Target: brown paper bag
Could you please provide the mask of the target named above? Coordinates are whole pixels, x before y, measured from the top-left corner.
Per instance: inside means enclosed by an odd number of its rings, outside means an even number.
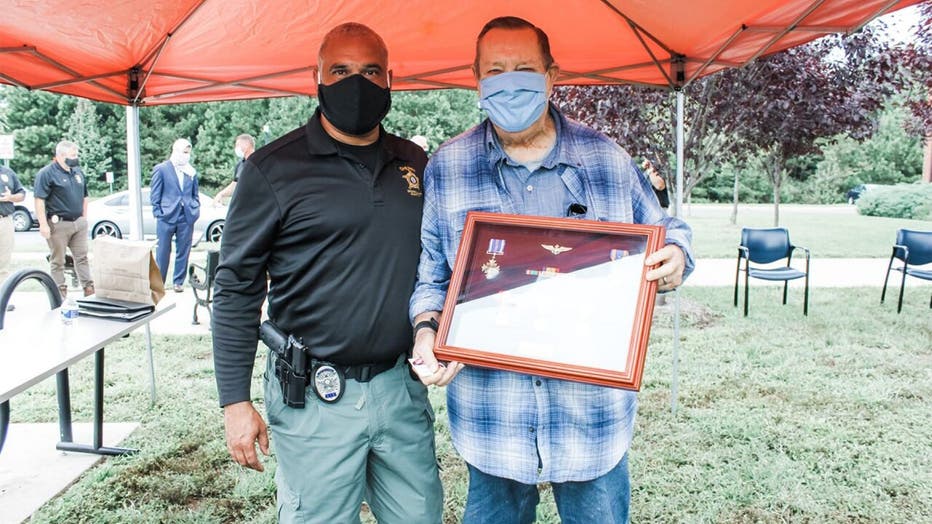
[[[151,254],[151,243],[142,241],[134,241],[118,239],[108,236],[98,236],[93,242],[94,259],[92,269],[95,285],[95,292],[98,297],[155,305],[165,294],[164,284],[157,266]]]

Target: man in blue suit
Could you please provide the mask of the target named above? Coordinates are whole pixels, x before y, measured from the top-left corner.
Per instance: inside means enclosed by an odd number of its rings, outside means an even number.
[[[190,163],[192,143],[185,139],[179,139],[174,142],[170,159],[155,166],[152,176],[150,197],[153,214],[157,221],[157,231],[158,243],[156,259],[163,281],[166,279],[171,252],[171,241],[174,236],[176,256],[173,278],[173,287],[175,292],[182,292],[187,268],[192,239],[193,227],[200,214],[198,182],[196,171]]]

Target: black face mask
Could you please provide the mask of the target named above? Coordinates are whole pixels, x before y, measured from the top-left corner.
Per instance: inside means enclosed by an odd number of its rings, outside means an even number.
[[[387,114],[391,106],[391,93],[390,88],[383,88],[365,78],[357,73],[330,85],[318,84],[318,99],[320,108],[324,116],[339,130],[347,134],[357,136],[362,135],[375,129]]]
[[[68,167],[73,168],[78,167],[80,163],[78,158],[65,158],[65,163]]]

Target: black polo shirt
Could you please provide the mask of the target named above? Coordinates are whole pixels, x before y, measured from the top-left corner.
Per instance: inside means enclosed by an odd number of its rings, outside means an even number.
[[[35,196],[45,200],[46,216],[57,215],[67,220],[73,220],[83,215],[83,203],[87,193],[85,176],[79,167],[73,168],[69,171],[63,168],[57,161],[53,161],[38,172],[36,176],[34,190]]]
[[[373,173],[326,134],[321,125],[318,111],[305,125],[253,153],[244,165],[227,216],[216,278],[212,326],[215,366],[221,405],[250,399],[249,387],[257,346],[257,331],[262,303],[268,294],[268,316],[284,331],[302,338],[315,357],[347,365],[391,361],[410,350],[413,335],[406,311],[413,288],[419,256],[422,203],[421,178],[427,157],[419,146],[381,131],[379,160]]]
[[[4,193],[8,190],[13,194],[24,193],[25,191],[14,171],[4,166],[0,165],[0,194]],[[15,210],[15,206],[13,202],[8,202],[4,201],[0,203],[0,217],[12,215]]]

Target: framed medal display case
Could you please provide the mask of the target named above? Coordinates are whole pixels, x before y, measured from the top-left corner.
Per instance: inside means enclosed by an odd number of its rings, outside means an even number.
[[[649,268],[643,264],[646,257],[664,245],[664,227],[560,218],[468,212],[440,324],[435,350],[438,358],[473,365],[634,390],[640,388],[656,294],[656,283],[644,279]]]

